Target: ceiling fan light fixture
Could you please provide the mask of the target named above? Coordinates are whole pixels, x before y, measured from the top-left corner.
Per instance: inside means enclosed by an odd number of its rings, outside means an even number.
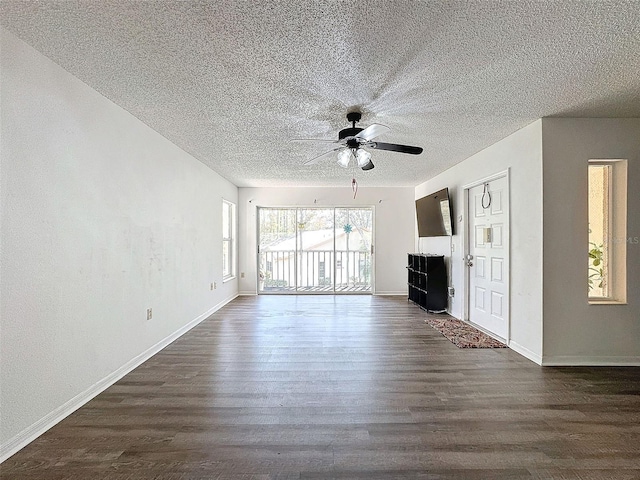
[[[367,151],[363,149],[359,148],[356,151],[355,155],[357,162],[358,167],[363,167],[369,163],[371,158],[371,154]]]
[[[345,148],[338,153],[337,163],[342,167],[344,168],[348,168],[350,162],[353,157],[353,153],[351,149],[349,148]]]

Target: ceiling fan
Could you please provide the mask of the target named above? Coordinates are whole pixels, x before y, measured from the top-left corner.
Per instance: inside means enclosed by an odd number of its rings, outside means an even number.
[[[379,136],[391,130],[389,127],[379,124],[373,124],[365,128],[356,127],[355,125],[361,118],[361,112],[354,111],[347,113],[347,120],[352,123],[352,127],[340,130],[338,134],[338,140],[308,139],[300,139],[303,140],[334,143],[340,146],[324,153],[304,162],[304,165],[309,165],[317,163],[330,153],[338,151],[337,158],[337,163],[344,168],[348,168],[351,164],[356,165],[364,170],[370,170],[374,168],[374,164],[371,160],[371,153],[364,148],[369,148],[417,155],[423,152],[423,148],[414,146],[378,142],[373,140]]]

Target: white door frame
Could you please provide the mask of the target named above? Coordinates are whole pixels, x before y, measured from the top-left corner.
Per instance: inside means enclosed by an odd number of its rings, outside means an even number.
[[[507,169],[469,183],[463,186],[464,198],[463,204],[464,220],[462,223],[463,231],[463,244],[462,267],[464,271],[464,301],[463,320],[470,323],[470,308],[469,304],[470,296],[470,270],[466,264],[466,259],[470,249],[470,237],[471,233],[469,227],[470,216],[469,205],[469,191],[470,189],[491,181],[502,178],[506,178],[508,191],[507,200],[509,206],[507,234],[506,238],[507,244],[507,250],[509,259],[506,273],[508,277],[506,283],[508,303],[509,307],[507,313],[508,317],[507,326],[507,335],[506,342],[509,346],[511,334],[511,298],[510,293],[511,277],[510,273],[511,267],[511,222],[510,218],[511,214],[510,196],[511,192],[510,172],[510,168]],[[488,334],[494,336],[494,334],[483,329],[474,324],[474,326]]]

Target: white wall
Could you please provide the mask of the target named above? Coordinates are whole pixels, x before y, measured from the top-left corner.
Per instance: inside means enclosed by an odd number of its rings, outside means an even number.
[[[0,454],[5,457],[60,419],[154,351],[162,343],[237,295],[237,281],[221,283],[221,197],[237,202],[237,188],[11,34],[1,30],[1,116],[2,126],[1,166],[2,236],[1,265],[1,395]],[[153,320],[146,321],[146,308],[153,307]],[[212,281],[218,281],[218,290],[210,291]]]
[[[544,184],[544,364],[640,364],[640,244],[637,240],[640,234],[640,119],[576,119],[546,118],[542,120]],[[628,194],[627,237],[633,240],[627,244],[627,305],[589,305],[587,301],[586,274],[586,251],[588,242],[587,177],[587,163],[589,159],[628,159]]]
[[[407,253],[412,252],[414,248],[415,214],[413,188],[374,188],[360,187],[355,200],[350,187],[340,188],[306,188],[239,188],[239,233],[240,245],[239,272],[244,272],[245,278],[240,279],[239,289],[241,294],[255,294],[257,290],[256,274],[257,254],[257,206],[268,207],[297,206],[375,206],[375,237],[374,241],[375,253],[375,294],[407,294],[407,274],[406,269]],[[366,172],[360,180],[361,185],[366,183]],[[345,176],[346,183],[350,183],[350,177]]]
[[[542,164],[541,121],[536,121],[430,180],[416,187],[415,198],[420,198],[445,187],[449,188],[455,222],[455,235],[450,239],[446,237],[424,238],[417,241],[419,252],[450,256],[449,268],[450,284],[454,286],[456,293],[450,305],[450,314],[461,319],[464,314],[464,298],[466,287],[464,279],[463,246],[463,235],[466,218],[460,219],[463,214],[464,191],[463,186],[509,168],[510,178],[510,225],[511,327],[509,343],[512,348],[540,364],[542,355]],[[455,251],[451,252],[452,243]]]

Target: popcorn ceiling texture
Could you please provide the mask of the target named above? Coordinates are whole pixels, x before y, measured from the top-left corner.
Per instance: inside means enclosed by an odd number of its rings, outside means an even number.
[[[336,165],[331,155],[318,165],[302,166],[304,161],[333,147],[329,144],[289,141],[293,138],[337,138],[337,130],[348,126],[344,115],[355,108],[364,112],[360,126],[378,122],[393,129],[379,140],[422,146],[425,153],[415,156],[373,150],[374,171],[356,173],[360,186],[415,186],[543,116],[640,117],[640,3],[636,1],[507,1],[503,0],[435,1],[157,1],[1,1],[0,8],[1,25],[238,186],[350,185],[351,172]]]

